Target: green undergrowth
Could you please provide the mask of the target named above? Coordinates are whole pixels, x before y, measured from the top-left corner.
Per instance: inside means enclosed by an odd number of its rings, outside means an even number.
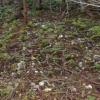
[[[90,19],[77,17],[78,18],[68,19],[67,18],[66,23],[70,23],[70,25],[74,27],[74,32],[73,30],[68,33],[70,33],[74,36],[75,34],[75,36],[79,34],[76,33],[87,33],[84,35],[85,34],[80,34],[83,35],[83,38],[87,37],[87,38],[91,39],[96,42],[99,40],[100,42],[100,22],[98,21],[99,22]],[[80,37],[82,37],[81,35]]]
[[[4,88],[0,87],[0,97],[8,96],[11,92],[13,88],[12,86],[8,86],[6,87],[2,87]]]
[[[95,35],[91,36],[91,39],[95,41],[96,42],[100,42],[100,25],[96,25],[98,26],[94,26],[89,29],[90,31],[94,33],[94,34]]]
[[[8,44],[9,46],[9,41],[13,41],[11,40],[14,39],[20,42],[24,42],[29,40],[29,38],[32,38],[28,35],[27,34],[31,28],[32,34],[34,33],[37,37],[40,44],[37,45],[41,48],[43,48],[44,49],[40,51],[43,52],[57,52],[62,50],[63,48],[63,44],[61,44],[61,42],[56,41],[52,40],[58,37],[63,34],[71,39],[77,38],[76,37],[80,34],[78,33],[86,31],[91,35],[88,37],[85,35],[84,35],[85,37],[80,36],[83,38],[87,38],[91,39],[95,41],[99,41],[100,39],[100,26],[98,22],[92,21],[89,19],[77,17],[78,18],[71,18],[65,19],[61,21],[49,21],[39,22],[38,20],[34,19],[30,20],[27,25],[28,26],[23,25],[20,21],[16,20],[13,21],[7,24],[6,22],[3,26],[5,30],[4,31],[0,38],[0,46],[2,50],[0,50],[0,57],[1,58],[9,58],[9,56],[6,52],[6,47]],[[55,46],[54,44],[52,48],[49,47],[49,46],[51,42],[57,42]],[[1,51],[4,50],[5,52],[6,53],[2,53]],[[18,35],[17,37],[13,35],[17,34],[16,33],[19,33],[16,35]],[[56,59],[55,57],[54,59]],[[71,62],[73,62],[72,60]],[[68,27],[70,28],[67,28]],[[17,32],[16,31],[17,29]]]
[[[0,59],[3,60],[9,60],[11,58],[9,54],[7,53],[0,52]]]
[[[97,69],[100,69],[100,64],[95,64],[95,68]]]
[[[88,28],[97,24],[96,21],[86,18],[78,17],[74,18],[71,18],[66,20],[66,21],[71,23],[73,25],[79,28]]]
[[[98,35],[100,35],[100,25],[96,25],[98,26],[94,26],[89,29],[91,31],[92,31]]]
[[[87,100],[96,100],[96,97],[94,96],[89,95],[87,98]]]

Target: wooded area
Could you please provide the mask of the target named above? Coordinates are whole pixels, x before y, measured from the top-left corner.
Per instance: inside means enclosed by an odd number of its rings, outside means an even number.
[[[0,100],[100,100],[100,0],[0,0]]]
[[[44,7],[45,9],[45,3],[47,2],[48,7],[46,7],[52,10],[53,8],[52,4],[55,5],[52,3],[57,3],[57,1],[58,1],[60,2],[59,7],[60,11],[61,9],[63,10],[67,10],[66,6],[68,6],[68,9],[70,9],[70,7],[74,2],[76,5],[76,6],[80,7],[81,10],[85,9],[83,10],[91,17],[97,16],[100,17],[100,12],[99,7],[100,9],[100,3],[99,3],[100,1],[98,0],[1,0],[0,2],[1,8],[4,7],[8,6],[6,5],[14,7],[13,9],[15,10],[11,13],[14,13],[14,16],[11,17],[14,17],[19,18],[23,16],[24,18],[25,23],[28,19],[27,20],[29,10],[30,10],[34,9],[32,10],[39,9],[37,10],[41,9],[41,11]],[[32,11],[31,13],[33,13]],[[2,14],[1,15],[2,17]]]

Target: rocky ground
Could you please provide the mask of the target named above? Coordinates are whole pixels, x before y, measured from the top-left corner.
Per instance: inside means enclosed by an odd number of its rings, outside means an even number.
[[[1,31],[0,38],[0,100],[100,100],[100,44],[100,25],[99,21],[95,21],[87,18],[82,18],[78,17],[74,18],[65,18],[61,20],[57,19],[56,20],[57,16],[49,16],[50,18],[54,18],[49,20],[45,13],[42,18],[38,17],[33,19],[29,21],[27,26],[23,24],[20,20],[12,21],[13,22],[3,24]]]

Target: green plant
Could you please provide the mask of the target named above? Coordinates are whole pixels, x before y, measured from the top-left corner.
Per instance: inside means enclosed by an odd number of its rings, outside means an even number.
[[[97,69],[100,69],[100,64],[95,64],[95,68]]]
[[[77,19],[73,19],[72,24],[79,27],[83,28],[87,27],[87,21],[85,19],[79,18]]]
[[[6,5],[8,6],[4,6],[2,7],[1,5],[0,10],[0,22],[7,21],[11,20],[14,16],[14,7],[11,5]]]
[[[94,40],[94,41],[99,43],[100,41],[100,35],[95,35],[91,36],[91,39]]]
[[[61,4],[61,0],[45,0],[43,4],[43,8],[46,9],[51,9],[56,10],[59,6]]]
[[[96,26],[93,26],[92,28],[88,29],[98,35],[100,35],[100,25]]]
[[[13,88],[11,86],[7,86],[7,87],[0,88],[0,97],[3,97],[9,95],[9,94],[12,90]]]
[[[0,42],[1,47],[4,47],[8,41],[9,41],[13,34],[9,32],[5,32],[3,36],[1,37]]]
[[[96,100],[96,97],[94,96],[89,96],[88,95],[87,100]]]
[[[7,60],[11,58],[9,54],[7,53],[0,52],[0,59],[3,60]]]

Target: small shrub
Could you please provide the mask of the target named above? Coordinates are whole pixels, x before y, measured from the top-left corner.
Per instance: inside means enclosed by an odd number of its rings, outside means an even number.
[[[87,99],[88,100],[96,100],[96,97],[92,96],[88,96]]]
[[[96,26],[95,26],[91,28],[90,27],[90,31],[94,32],[95,34],[100,35],[100,25]]]
[[[100,69],[100,64],[95,64],[95,68],[97,69]]]
[[[80,18],[76,19],[74,19],[72,23],[73,25],[83,28],[87,27],[87,23],[84,19]]]

